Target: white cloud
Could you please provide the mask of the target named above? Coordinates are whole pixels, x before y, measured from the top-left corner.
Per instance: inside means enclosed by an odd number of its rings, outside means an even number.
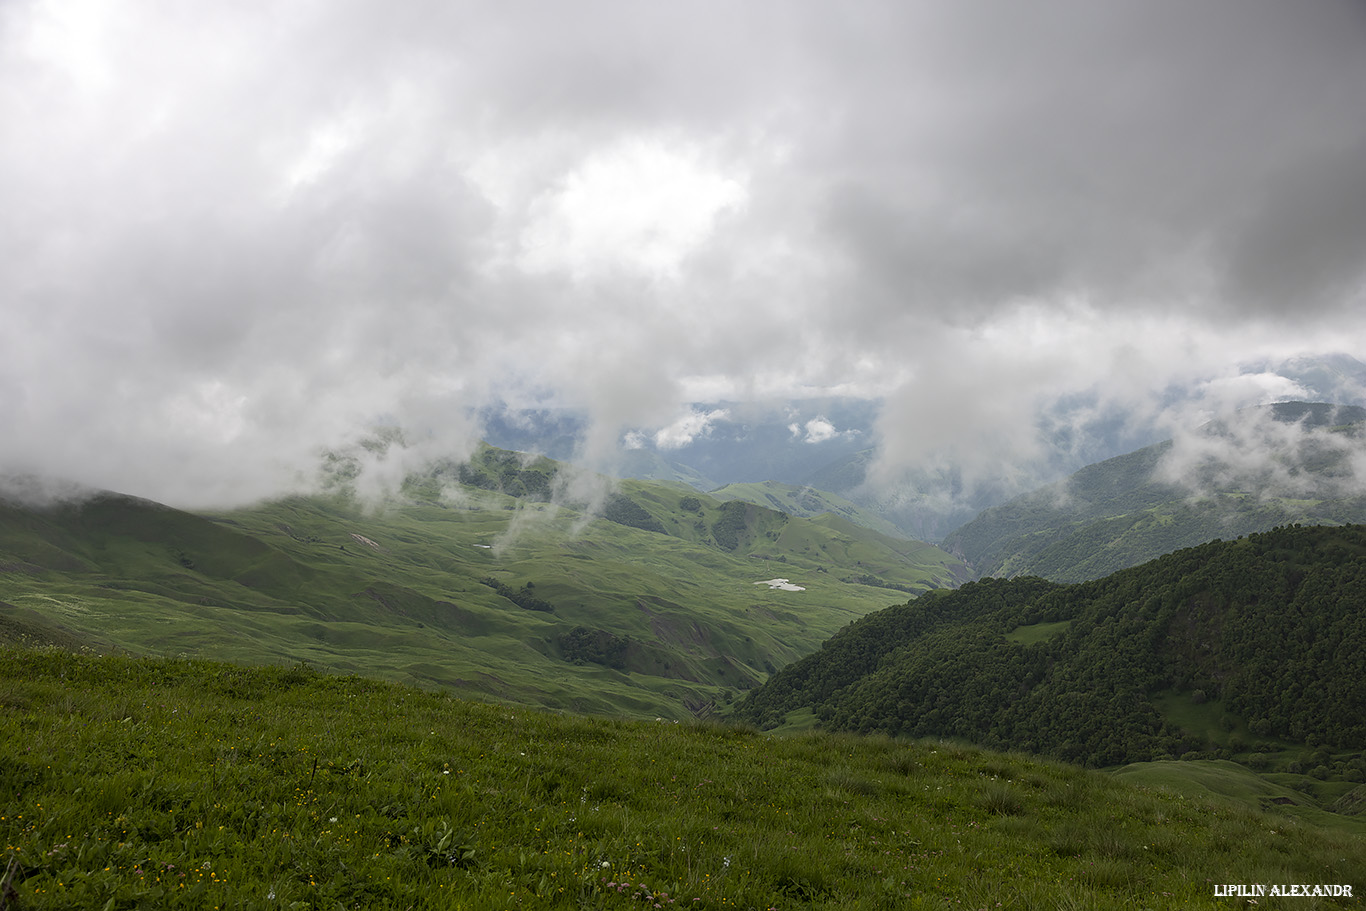
[[[728,409],[715,409],[708,411],[694,410],[676,420],[672,423],[656,432],[653,437],[656,446],[661,449],[676,449],[690,444],[697,438],[707,435],[715,421],[726,419],[729,415]]]
[[[805,433],[802,439],[803,442],[810,444],[825,442],[842,435],[833,424],[822,416],[807,421],[804,426]]]
[[[636,137],[596,152],[531,204],[530,221],[520,235],[517,265],[532,272],[559,271],[579,280],[601,276],[622,268],[637,270],[651,276],[677,278],[684,259],[706,241],[719,214],[742,206],[746,195],[742,183],[716,169],[693,143],[661,137],[643,138]]]

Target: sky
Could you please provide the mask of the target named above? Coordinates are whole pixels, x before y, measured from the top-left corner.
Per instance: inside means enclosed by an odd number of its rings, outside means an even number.
[[[888,482],[935,459],[954,459],[995,475],[1040,453],[1040,418],[1062,400],[1153,419],[1180,385],[1199,411],[1295,397],[1294,383],[1245,365],[1321,351],[1366,357],[1366,12],[1359,0],[1118,0],[819,2],[405,2],[282,0],[187,5],[154,0],[3,0],[0,24],[0,471],[54,475],[189,507],[238,504],[313,484],[320,452],[350,446],[381,424],[405,427],[404,463],[468,452],[480,435],[474,409],[486,403],[565,405],[591,416],[580,454],[604,465],[623,442],[685,424],[697,403],[838,395],[881,398],[877,476]]]

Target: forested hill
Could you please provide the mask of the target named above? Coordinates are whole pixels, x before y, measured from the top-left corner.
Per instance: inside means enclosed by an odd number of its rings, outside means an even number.
[[[1235,541],[1217,541],[1177,552],[1097,581],[1063,585],[1035,578],[983,580],[867,616],[849,625],[814,653],[782,669],[738,705],[739,716],[764,726],[780,725],[790,711],[811,708],[827,729],[957,737],[995,748],[1016,749],[1099,766],[1169,757],[1228,755],[1230,731],[1241,732],[1231,748],[1249,753],[1311,743],[1332,750],[1360,750],[1366,735],[1366,525],[1334,527],[1283,527]],[[1214,740],[1203,725],[1213,716],[1222,731]]]

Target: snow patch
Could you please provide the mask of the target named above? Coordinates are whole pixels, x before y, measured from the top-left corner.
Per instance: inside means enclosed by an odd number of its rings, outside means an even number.
[[[785,577],[752,583],[756,585],[767,585],[772,589],[778,589],[786,591],[805,591],[804,587],[798,586],[793,584]]]

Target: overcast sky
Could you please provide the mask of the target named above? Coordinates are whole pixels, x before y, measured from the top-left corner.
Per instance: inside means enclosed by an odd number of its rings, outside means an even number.
[[[0,33],[0,469],[53,473],[182,505],[224,504],[280,492],[310,476],[321,447],[345,445],[381,420],[412,427],[425,453],[461,453],[479,436],[468,409],[485,401],[552,401],[591,410],[586,459],[609,451],[629,429],[669,426],[691,402],[836,393],[887,397],[880,430],[886,476],[943,452],[978,459],[1031,452],[1039,410],[1066,395],[1143,412],[1174,382],[1208,389],[1210,402],[1243,404],[1294,395],[1284,382],[1238,369],[1255,359],[1330,350],[1366,357],[1366,6],[1356,0],[1158,0],[1007,2],[396,2],[317,0],[184,4],[138,0],[2,0]]]

